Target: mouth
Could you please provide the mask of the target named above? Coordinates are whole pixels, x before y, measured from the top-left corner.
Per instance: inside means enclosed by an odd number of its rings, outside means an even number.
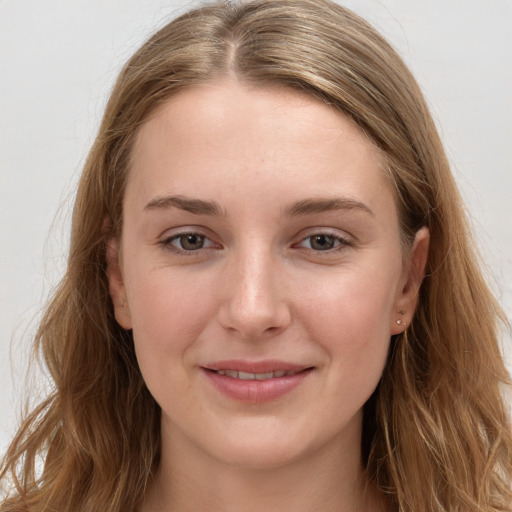
[[[255,404],[275,400],[289,393],[302,384],[313,371],[315,367],[298,365],[276,361],[254,362],[234,361],[224,361],[201,368],[214,388],[226,397],[238,401]]]
[[[206,370],[217,373],[219,375],[226,376],[234,379],[247,380],[245,381],[256,380],[260,381],[267,380],[295,375],[301,371],[305,370],[295,371],[291,371],[281,370],[269,372],[261,373],[254,373],[242,371],[232,370]]]

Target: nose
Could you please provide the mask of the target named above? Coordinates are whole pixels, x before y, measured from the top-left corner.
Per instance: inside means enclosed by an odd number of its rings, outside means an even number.
[[[290,309],[288,304],[279,274],[278,264],[271,254],[257,253],[252,250],[252,254],[237,257],[235,262],[231,261],[222,276],[223,281],[224,299],[219,309],[218,316],[220,324],[229,331],[236,334],[245,339],[260,339],[274,336],[282,332],[289,326],[291,319]]]

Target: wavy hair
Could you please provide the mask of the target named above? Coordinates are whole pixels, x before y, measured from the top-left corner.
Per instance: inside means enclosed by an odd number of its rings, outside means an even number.
[[[198,8],[169,23],[146,42],[124,67],[112,91],[98,134],[87,159],[79,185],[72,220],[72,232],[67,271],[48,306],[35,341],[54,382],[54,392],[25,418],[3,461],[0,473],[7,495],[0,506],[0,511],[119,512],[137,511],[160,458],[160,410],[146,388],[137,364],[131,332],[123,330],[115,321],[105,270],[106,239],[121,232],[123,198],[133,142],[139,128],[157,107],[183,88],[228,76],[259,86],[279,85],[304,91],[355,121],[381,153],[395,193],[404,248],[409,246],[419,227],[428,226],[431,236],[429,260],[414,319],[406,333],[393,338],[388,363],[378,387],[364,408],[362,456],[368,479],[386,496],[391,507],[404,512],[491,512],[512,510],[512,440],[510,424],[499,388],[510,381],[499,350],[498,333],[503,317],[479,270],[463,208],[438,133],[417,83],[393,48],[366,22],[348,10],[326,0],[257,0],[235,4],[231,2]],[[39,456],[45,461],[42,471],[36,470]]]

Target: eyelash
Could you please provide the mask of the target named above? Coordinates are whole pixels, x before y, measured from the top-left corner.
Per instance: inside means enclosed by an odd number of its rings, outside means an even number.
[[[210,249],[216,244],[210,240],[207,236],[201,233],[197,232],[182,232],[165,238],[157,243],[164,249],[180,255],[191,256],[198,255],[201,249]],[[175,246],[173,242],[190,236],[194,236],[200,238],[203,242],[208,241],[210,245],[207,247],[202,246],[196,249],[186,249]]]
[[[164,249],[179,255],[190,256],[195,256],[199,254],[202,249],[211,249],[216,245],[212,240],[205,235],[199,232],[190,231],[176,234],[165,238],[157,243]],[[293,244],[294,249],[302,247],[308,251],[317,255],[324,254],[329,255],[343,250],[354,245],[353,241],[347,238],[338,236],[331,233],[319,231],[311,234],[303,238],[297,243]],[[191,236],[199,237],[203,242],[202,246],[195,249],[185,249],[182,247],[178,247],[172,243]],[[327,239],[334,245],[324,250],[316,250],[311,246],[311,242],[315,237]],[[306,247],[302,245],[309,240],[310,247]],[[203,246],[207,240],[208,246]]]
[[[325,255],[336,253],[345,249],[349,247],[353,246],[353,241],[347,238],[335,235],[331,233],[319,231],[320,232],[313,233],[304,238],[298,243],[293,246],[300,246],[309,240],[310,247],[304,247],[308,250],[316,254],[320,254],[324,253]],[[322,237],[329,240],[335,246],[322,250],[316,250],[311,247],[311,243],[314,238],[319,238]]]

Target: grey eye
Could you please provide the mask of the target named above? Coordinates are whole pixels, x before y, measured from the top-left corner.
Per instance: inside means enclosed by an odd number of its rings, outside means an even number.
[[[335,245],[337,239],[333,236],[324,234],[317,234],[319,235],[314,235],[307,238],[309,241],[310,248],[317,251],[324,251],[332,249]]]
[[[201,235],[194,233],[190,233],[186,234],[180,235],[173,239],[173,244],[180,249],[188,251],[192,251],[200,249],[204,247],[205,237]]]

